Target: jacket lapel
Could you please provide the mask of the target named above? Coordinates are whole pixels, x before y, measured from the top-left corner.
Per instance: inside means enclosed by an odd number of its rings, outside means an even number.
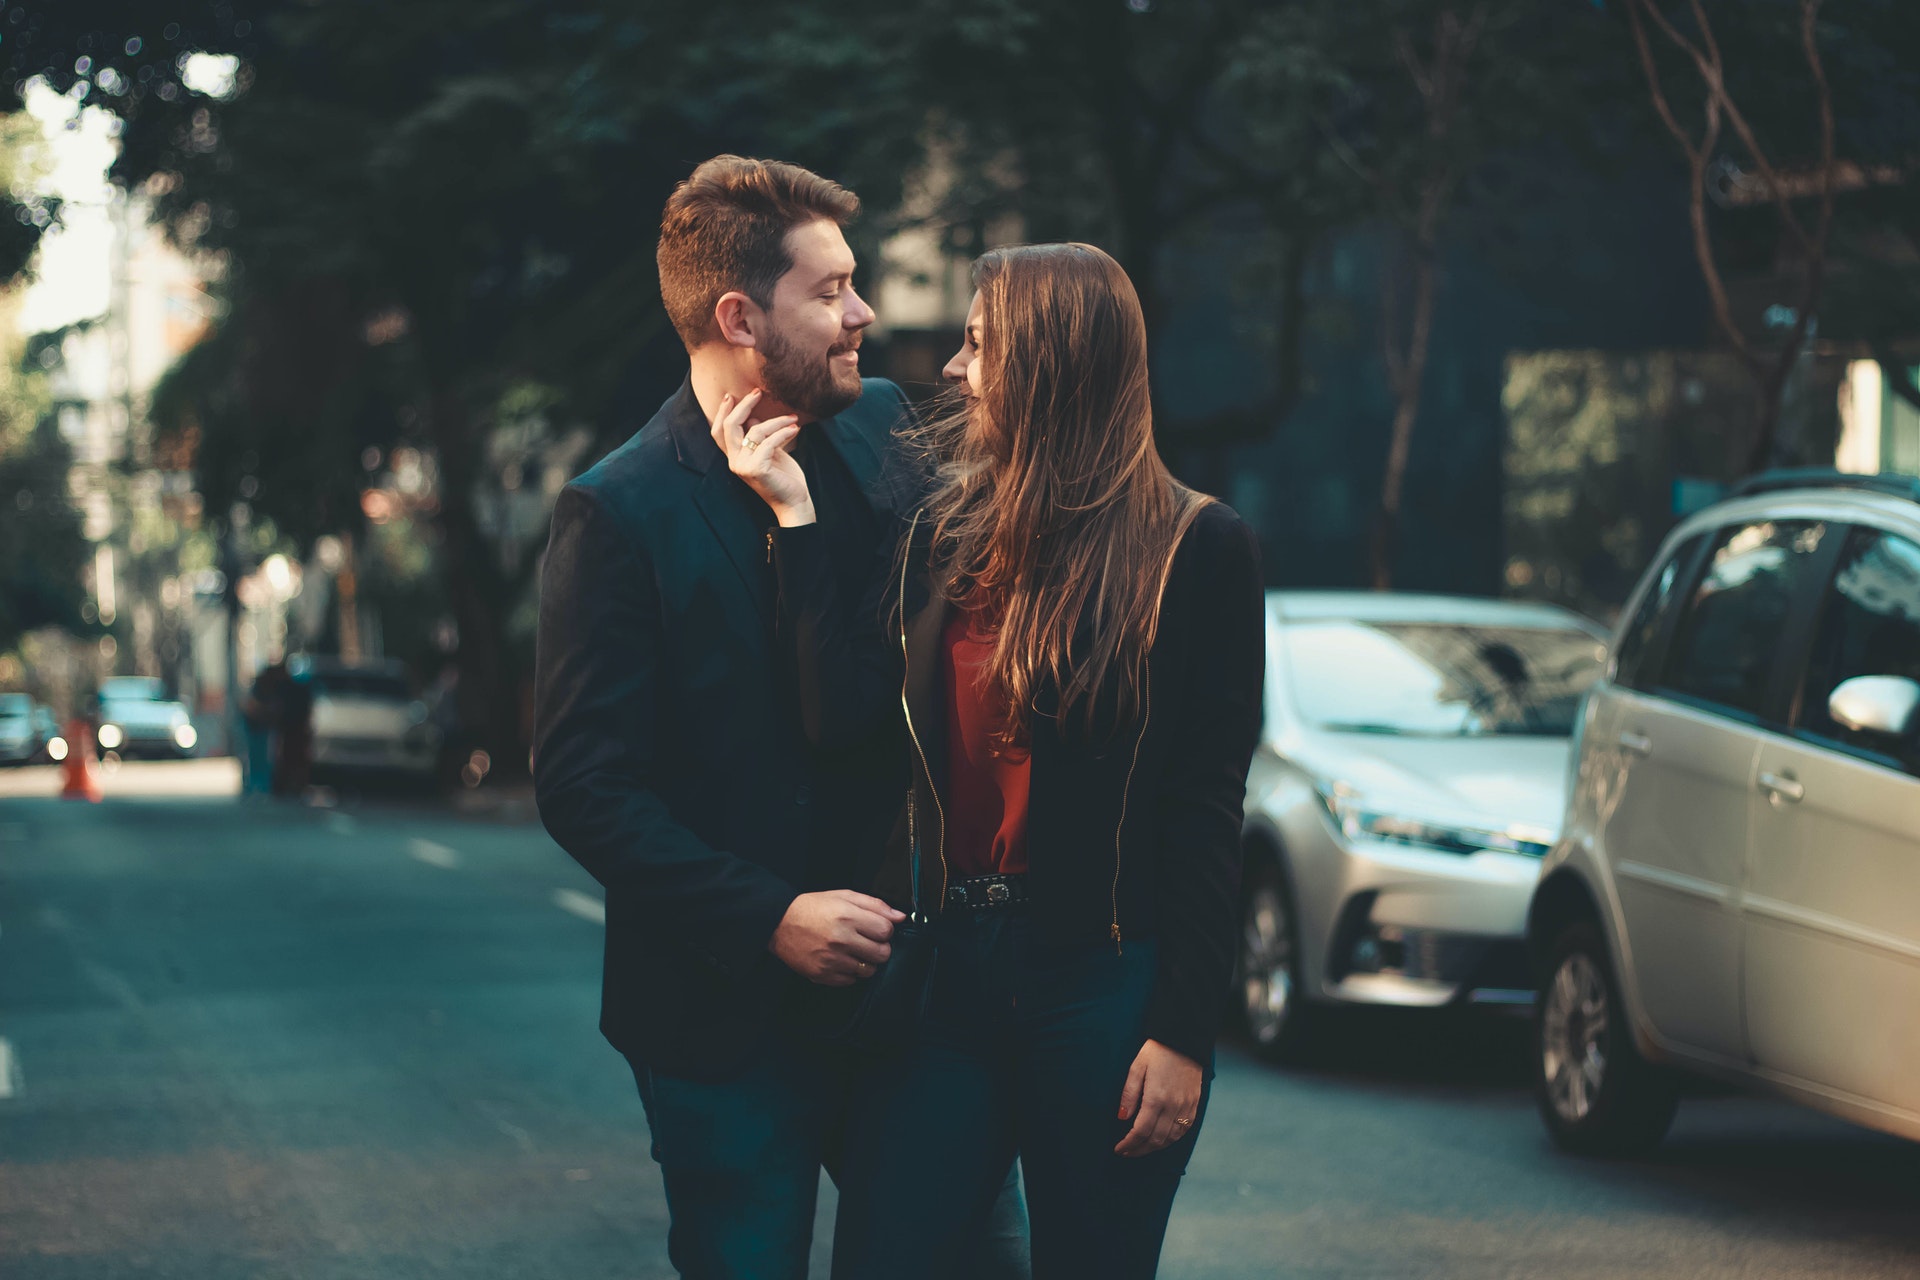
[[[694,491],[694,502],[734,567],[763,622],[771,627],[773,618],[771,575],[767,567],[766,532],[757,517],[750,493],[731,473],[718,446],[712,441],[707,422],[688,382],[666,406],[667,425],[680,463],[703,476]]]

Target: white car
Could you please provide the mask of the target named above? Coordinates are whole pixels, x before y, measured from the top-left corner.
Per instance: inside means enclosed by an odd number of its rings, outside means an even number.
[[[403,664],[393,660],[350,664],[334,658],[302,656],[289,660],[288,669],[295,682],[311,696],[312,765],[317,772],[384,776],[418,784],[432,778],[437,764],[441,739],[440,730],[429,721],[428,708],[411,693]]]
[[[146,677],[117,677],[102,681],[97,700],[96,748],[103,757],[109,753],[124,759],[139,756],[181,758],[193,755],[199,738],[184,704],[166,698],[160,680]]]
[[[1305,1044],[1315,1008],[1330,1003],[1431,1007],[1459,1001],[1530,1002],[1531,978],[1523,943],[1528,903],[1564,808],[1568,742],[1578,702],[1603,668],[1605,639],[1597,626],[1569,611],[1543,604],[1396,593],[1274,592],[1268,595],[1269,657],[1263,742],[1250,771],[1246,814],[1247,855],[1238,974],[1245,1028],[1254,1042],[1284,1057]]]
[[[1674,1117],[1677,1067],[1763,1087],[1862,1124],[1920,1139],[1920,483],[1911,478],[1789,473],[1750,480],[1741,496],[1691,517],[1671,535],[1628,606],[1608,674],[1593,689],[1579,731],[1578,769],[1562,838],[1548,859],[1528,930],[1541,976],[1535,1077],[1542,1116],[1556,1141],[1577,1152],[1616,1153],[1657,1143]]]

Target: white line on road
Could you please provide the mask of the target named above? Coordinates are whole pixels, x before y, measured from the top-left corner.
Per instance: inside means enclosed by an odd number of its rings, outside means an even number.
[[[456,850],[433,841],[415,837],[409,840],[407,848],[411,856],[426,864],[444,869],[451,869],[459,864],[459,856]]]
[[[588,895],[572,889],[561,888],[553,891],[552,901],[563,910],[597,924],[605,925],[606,914],[604,902]]]
[[[17,1057],[9,1041],[0,1037],[0,1099],[15,1097],[22,1091],[23,1083]]]

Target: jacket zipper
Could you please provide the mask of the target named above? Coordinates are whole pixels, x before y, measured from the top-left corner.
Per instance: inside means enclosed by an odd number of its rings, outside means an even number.
[[[1143,671],[1143,714],[1141,726],[1137,736],[1123,792],[1119,819],[1116,825],[1114,869],[1111,896],[1112,916],[1109,932],[1116,946],[1116,955],[1122,954],[1122,933],[1118,918],[1118,889],[1121,871],[1121,847],[1132,782],[1137,768],[1141,747],[1151,719],[1151,674],[1149,667]]]
[[[907,543],[909,551],[902,558],[900,597],[901,645],[903,658],[901,700],[905,721],[936,809],[939,836],[937,846],[941,868],[941,887],[935,902],[943,905],[948,882],[948,870],[944,852],[945,827],[944,812],[926,755],[913,725],[908,697],[908,650],[906,596],[907,571],[912,540],[921,514],[916,512],[910,525]],[[914,809],[910,800],[910,842],[912,835]],[[914,845],[914,860],[917,867],[918,860],[917,845]]]

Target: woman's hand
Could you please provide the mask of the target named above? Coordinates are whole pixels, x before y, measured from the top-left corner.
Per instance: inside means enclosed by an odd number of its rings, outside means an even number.
[[[1199,1063],[1162,1043],[1148,1039],[1134,1060],[1120,1100],[1119,1119],[1136,1118],[1133,1127],[1115,1148],[1116,1155],[1143,1156],[1162,1149],[1191,1134],[1201,1099],[1203,1074]]]
[[[732,473],[742,479],[769,506],[780,526],[789,527],[814,523],[817,518],[803,470],[787,450],[802,429],[795,414],[749,424],[748,419],[764,393],[757,389],[736,400],[731,394],[724,396],[711,423],[710,434],[726,456]]]

